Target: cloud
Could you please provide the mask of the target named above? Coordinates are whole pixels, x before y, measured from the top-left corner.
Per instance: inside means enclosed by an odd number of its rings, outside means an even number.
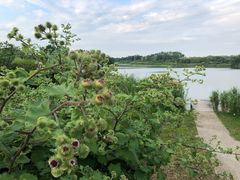
[[[18,26],[25,33],[32,36],[34,26],[45,21],[51,21],[58,24],[71,22],[74,33],[78,34],[82,40],[74,45],[74,48],[95,48],[100,49],[113,56],[122,56],[134,54],[146,54],[164,50],[180,50],[189,55],[226,54],[238,53],[236,46],[240,40],[240,29],[239,25],[240,21],[240,0],[180,0],[124,0],[97,0],[80,1],[78,0],[61,0],[57,1],[51,0],[21,0],[17,1],[9,0],[0,0],[0,40],[4,39],[7,32],[9,32],[13,26]]]

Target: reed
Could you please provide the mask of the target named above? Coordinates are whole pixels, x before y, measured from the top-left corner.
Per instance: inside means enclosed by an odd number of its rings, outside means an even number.
[[[213,91],[210,97],[210,100],[212,104],[214,111],[217,111],[218,113],[219,101],[219,92],[217,91]]]
[[[213,91],[210,97],[210,100],[212,104],[213,108],[215,111],[219,111],[218,106],[219,108],[219,104],[221,108],[220,110],[223,112],[227,112],[236,115],[240,115],[240,91],[238,88],[234,87],[233,88],[227,91],[220,92],[218,91]]]

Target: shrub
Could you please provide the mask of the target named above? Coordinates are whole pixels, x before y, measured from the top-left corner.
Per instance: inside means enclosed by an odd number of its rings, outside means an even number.
[[[210,100],[212,104],[214,111],[218,111],[219,105],[219,92],[217,91],[213,91],[210,97]]]
[[[221,111],[225,112],[229,112],[233,114],[240,114],[240,91],[235,87],[228,91],[219,92],[215,92],[217,91],[212,92],[212,96],[210,98],[211,101],[213,106],[214,110],[216,110],[216,108],[219,104],[220,102],[221,107]]]
[[[47,22],[45,26],[41,24],[35,27],[35,35],[37,39],[47,41],[47,47],[36,49],[30,40],[19,34],[19,30],[15,27],[7,36],[21,42],[26,53],[41,54],[44,58],[39,61],[43,64],[38,66],[36,70],[29,72],[22,68],[16,68],[16,70],[1,69],[0,85],[2,89],[0,103],[0,164],[1,178],[9,179],[19,177],[23,179],[50,179],[56,178],[69,179],[164,179],[164,167],[173,161],[192,176],[204,177],[215,175],[212,167],[216,165],[212,153],[208,151],[198,151],[196,147],[208,148],[205,144],[194,136],[190,137],[179,132],[188,117],[193,122],[193,114],[185,110],[185,100],[183,96],[183,86],[182,81],[172,78],[169,73],[165,74],[155,75],[140,81],[130,77],[124,77],[116,73],[114,66],[108,66],[109,57],[99,50],[83,51],[85,50],[68,51],[71,43],[77,40],[75,35],[70,32],[71,25],[62,25],[61,30],[55,25]],[[171,130],[168,134],[168,138],[164,140],[164,130],[167,128]]]

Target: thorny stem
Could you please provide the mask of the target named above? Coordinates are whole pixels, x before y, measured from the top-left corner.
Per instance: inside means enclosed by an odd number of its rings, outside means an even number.
[[[128,110],[129,106],[130,104],[131,106],[132,102],[128,103],[127,103],[124,108],[120,115],[115,119],[115,123],[114,126],[113,131],[117,131],[116,130],[118,124],[121,120],[123,116],[123,114],[124,116],[126,112],[127,113],[129,109]]]
[[[36,129],[36,127],[34,127],[31,131],[27,133],[25,131],[26,135],[25,140],[23,142],[20,146],[18,150],[15,154],[11,159],[11,164],[10,162],[9,171],[7,172],[11,173],[12,172],[12,168],[13,168],[15,162],[23,150],[28,146],[29,142],[30,139],[32,135]]]
[[[54,114],[55,113],[63,107],[63,106],[68,105],[80,105],[84,103],[84,101],[66,101],[62,103],[50,112],[52,113],[50,114]]]
[[[10,99],[11,99],[12,95],[13,97],[16,92],[16,90],[13,91],[9,94],[7,98],[5,98],[0,108],[0,114],[1,114],[6,104]]]

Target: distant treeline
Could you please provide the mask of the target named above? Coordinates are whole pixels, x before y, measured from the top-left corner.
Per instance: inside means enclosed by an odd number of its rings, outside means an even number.
[[[136,55],[118,58],[111,58],[111,62],[113,63],[124,64],[130,64],[161,65],[184,66],[188,66],[203,65],[207,67],[223,67],[240,68],[240,55],[236,56],[216,56],[196,57],[187,57],[183,54],[180,52],[162,52],[145,56]]]
[[[202,65],[206,67],[229,67],[237,69],[240,69],[240,55],[236,56],[217,56],[195,57],[187,57],[180,52],[162,52],[145,56],[136,55],[118,58],[110,58],[110,63],[124,64],[129,65],[152,65],[161,66],[184,67],[193,67],[198,65]],[[33,55],[25,53],[24,51],[18,47],[13,45],[8,42],[0,42],[0,66],[5,66],[9,68],[9,69],[13,69],[17,67],[22,67],[26,69],[26,70],[30,70],[35,69],[38,63]],[[47,48],[46,51],[50,51]]]

